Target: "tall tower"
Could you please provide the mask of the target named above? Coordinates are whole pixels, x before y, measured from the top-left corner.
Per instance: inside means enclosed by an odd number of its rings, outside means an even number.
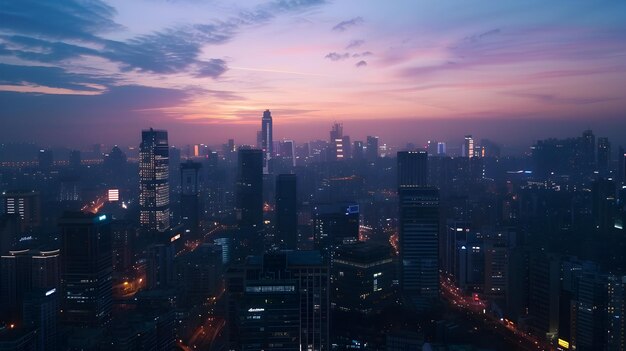
[[[68,325],[84,327],[89,326],[96,327],[106,325],[111,320],[112,300],[112,240],[110,219],[108,215],[77,212],[67,212],[59,221],[61,241],[61,263],[62,310],[61,319]]]
[[[271,114],[270,110],[265,110],[263,114],[262,120],[261,141],[261,147],[263,151],[263,173],[268,175],[269,171],[269,161],[274,154],[273,145],[273,123]]]
[[[262,150],[250,149],[239,149],[238,171],[236,189],[236,203],[239,222],[241,226],[249,227],[254,226],[260,227],[263,215],[263,194],[262,190],[263,176],[263,162],[262,158],[263,154]]]
[[[465,135],[462,153],[463,158],[464,157],[470,158],[474,157],[474,141],[472,135]]]
[[[345,155],[344,154],[344,145],[343,128],[343,124],[335,122],[332,127],[330,134],[330,143],[331,149],[330,160],[343,160]]]
[[[195,235],[199,228],[199,176],[198,178],[199,171],[202,165],[199,163],[188,160],[188,161],[180,165],[181,179],[181,185],[182,189],[181,194],[181,221],[186,229],[190,230],[191,233]]]
[[[276,189],[276,214],[277,240],[282,247],[288,249],[293,250],[297,249],[297,199],[296,195],[297,191],[297,179],[295,174],[281,174],[277,176]]]
[[[366,155],[367,161],[372,162],[376,161],[378,157],[379,138],[376,136],[367,136],[366,153]]]
[[[169,174],[169,157],[168,136],[167,131],[161,130],[155,130],[151,129],[142,131],[142,141],[140,147],[140,162],[139,166],[140,184],[140,223],[145,230],[153,232],[165,232],[170,226]]]
[[[427,173],[427,153],[423,152],[398,152],[398,169],[399,221],[400,281],[402,289],[406,296],[420,306],[428,306],[431,300],[438,298],[439,286],[438,255],[439,209],[439,190],[426,184]]]

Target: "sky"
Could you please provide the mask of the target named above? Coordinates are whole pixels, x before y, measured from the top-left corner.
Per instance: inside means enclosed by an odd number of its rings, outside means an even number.
[[[357,141],[376,134],[389,144],[420,143],[428,139],[460,141],[465,133],[507,144],[528,144],[539,138],[577,135],[587,127],[617,143],[626,142],[626,1],[586,1],[348,0],[339,1],[311,0],[237,1],[215,0],[0,0],[0,141],[76,146],[97,143],[138,144],[142,127],[168,129],[172,144],[199,143],[218,144],[233,136],[238,143],[254,143],[264,109],[272,110],[275,139],[289,138],[298,141],[326,138],[334,120],[344,123],[344,132]]]

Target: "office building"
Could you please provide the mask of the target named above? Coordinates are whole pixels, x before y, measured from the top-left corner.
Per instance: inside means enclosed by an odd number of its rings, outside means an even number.
[[[428,155],[426,151],[402,151],[397,153],[398,171],[398,184],[402,187],[423,187],[428,185]]]
[[[250,256],[242,270],[228,273],[226,291],[229,304],[228,329],[230,349],[247,350],[329,350],[329,283],[328,268],[318,251],[288,251],[284,252],[267,253],[262,256]]]
[[[359,242],[340,246],[335,250],[332,261],[331,300],[333,307],[344,311],[356,311],[364,313],[370,313],[383,307],[386,301],[391,299],[393,295],[393,283],[396,278],[395,271],[396,265],[391,256],[391,250],[389,246],[364,242]]]
[[[599,137],[597,141],[597,169],[601,175],[607,175],[610,166],[611,160],[611,144],[608,138],[604,137]]]
[[[151,129],[142,131],[142,141],[140,147],[140,157],[139,164],[140,186],[139,202],[140,208],[140,223],[143,229],[149,232],[165,232],[170,226],[169,172],[169,152],[167,131],[161,130],[155,130]]]
[[[427,176],[427,154],[409,153],[398,153],[398,167],[399,227],[400,283],[403,291],[408,298],[419,306],[426,306],[427,301],[438,297],[439,287],[439,268],[438,264],[439,242],[439,191],[435,188],[427,186],[424,181]]]
[[[53,153],[52,150],[47,149],[43,149],[39,151],[38,156],[38,164],[40,169],[44,170],[48,170],[52,168],[54,161]]]
[[[186,231],[193,235],[198,235],[199,227],[200,206],[199,201],[199,172],[202,165],[199,163],[188,160],[188,161],[180,165],[181,189],[180,209],[181,223]]]
[[[11,192],[2,192],[3,210],[3,214],[13,215],[15,214],[19,215],[21,222],[21,230],[26,231],[33,228],[39,227],[41,224],[41,201],[39,192],[31,191],[15,191]]]
[[[262,187],[263,181],[263,154],[262,150],[250,149],[239,149],[239,155],[236,188],[236,208],[238,219],[240,226],[246,227],[261,226],[263,215],[263,191]]]
[[[358,241],[359,235],[359,218],[360,212],[358,204],[350,202],[344,202],[340,203],[320,204],[314,205],[313,212],[313,223],[314,245],[316,249],[321,251],[325,255],[329,255],[333,248],[343,244]]]
[[[376,136],[367,136],[366,151],[366,158],[368,162],[373,162],[377,160],[379,155],[379,138]]]
[[[263,164],[263,173],[268,175],[269,171],[269,165],[270,159],[274,156],[273,143],[273,123],[271,114],[270,110],[264,110],[262,119],[261,142],[261,147],[263,154],[262,160]]]
[[[464,143],[462,149],[462,157],[472,158],[475,156],[474,149],[474,140],[472,136],[473,135],[466,135],[464,139]]]
[[[298,222],[297,199],[297,179],[295,174],[281,174],[277,176],[276,187],[276,215],[275,219],[276,229],[276,240],[280,247],[293,250],[297,249],[298,239]]]
[[[74,212],[66,212],[59,221],[62,258],[61,271],[61,320],[67,325],[82,327],[96,327],[108,324],[111,318],[112,298],[112,269],[111,222],[109,215]]]

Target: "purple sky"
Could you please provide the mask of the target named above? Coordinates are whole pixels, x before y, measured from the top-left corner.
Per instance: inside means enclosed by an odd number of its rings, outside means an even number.
[[[353,140],[362,140],[368,134],[378,135],[389,144],[422,143],[429,138],[454,141],[471,132],[477,139],[485,137],[505,144],[526,145],[538,138],[577,135],[587,127],[620,143],[626,142],[626,40],[626,2],[554,1],[350,1],[294,0],[232,2],[215,0],[100,0],[94,1],[0,0],[0,139],[4,141],[33,141],[46,145],[80,146],[97,142],[137,144],[142,127],[168,128],[172,144],[197,143],[218,144],[233,136],[239,143],[253,143],[263,110],[271,108],[275,123],[275,139],[290,138],[302,141],[327,137],[332,121],[341,121]]]

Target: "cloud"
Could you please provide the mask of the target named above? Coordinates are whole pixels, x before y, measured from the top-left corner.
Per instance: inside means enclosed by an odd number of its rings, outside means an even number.
[[[367,62],[363,60],[360,61],[355,64],[356,67],[362,67],[367,66]]]
[[[113,82],[108,78],[82,74],[70,73],[59,67],[37,66],[25,66],[5,64],[0,63],[0,85],[28,86],[41,86],[87,92],[98,92],[103,90],[107,85]]]
[[[324,57],[333,61],[337,61],[344,60],[350,57],[350,53],[345,53],[341,54],[336,52],[331,52]]]
[[[138,71],[146,73],[167,74],[188,72],[197,77],[209,77],[216,78],[227,71],[226,62],[216,58],[205,62],[199,58],[204,46],[224,43],[231,39],[245,26],[265,23],[282,13],[298,12],[326,3],[322,0],[278,0],[259,5],[248,11],[242,10],[230,17],[223,20],[213,20],[206,23],[180,25],[129,38],[125,40],[111,40],[101,36],[105,33],[125,29],[113,20],[117,10],[100,0],[61,0],[52,2],[47,0],[22,0],[18,1],[0,0],[0,55],[14,57],[34,63],[55,64],[62,66],[66,60],[87,56],[99,57],[118,64],[121,72]],[[67,85],[67,79],[62,79],[58,85]],[[115,76],[117,72],[110,72],[111,77]],[[92,83],[89,79],[84,83]],[[72,76],[77,79],[81,76]]]
[[[360,47],[361,46],[366,42],[363,40],[353,40],[351,41],[350,41],[348,45],[347,45],[345,49],[347,50]]]
[[[198,66],[200,67],[194,76],[198,77],[207,77],[216,78],[226,72],[228,68],[225,61],[221,59],[210,59],[209,61],[203,62],[199,62]]]
[[[44,34],[48,37],[60,39],[65,38],[88,40],[96,39],[95,33],[106,32],[122,28],[112,20],[116,13],[114,8],[99,0],[84,1],[76,0],[49,1],[45,0],[22,0],[18,1],[0,0],[0,30],[11,33],[32,34],[37,35]]]
[[[332,28],[332,30],[336,31],[343,32],[350,28],[351,27],[359,25],[363,23],[364,19],[361,17],[356,17],[349,20],[343,21],[339,23]]]
[[[586,105],[617,100],[621,99],[616,97],[566,97],[555,94],[549,93],[516,92],[507,92],[503,94],[519,97],[526,98],[538,101],[544,103],[562,104],[569,105]]]
[[[352,56],[353,58],[364,57],[372,56],[373,54],[373,53],[369,51],[365,51],[365,52],[358,53],[354,53]]]

